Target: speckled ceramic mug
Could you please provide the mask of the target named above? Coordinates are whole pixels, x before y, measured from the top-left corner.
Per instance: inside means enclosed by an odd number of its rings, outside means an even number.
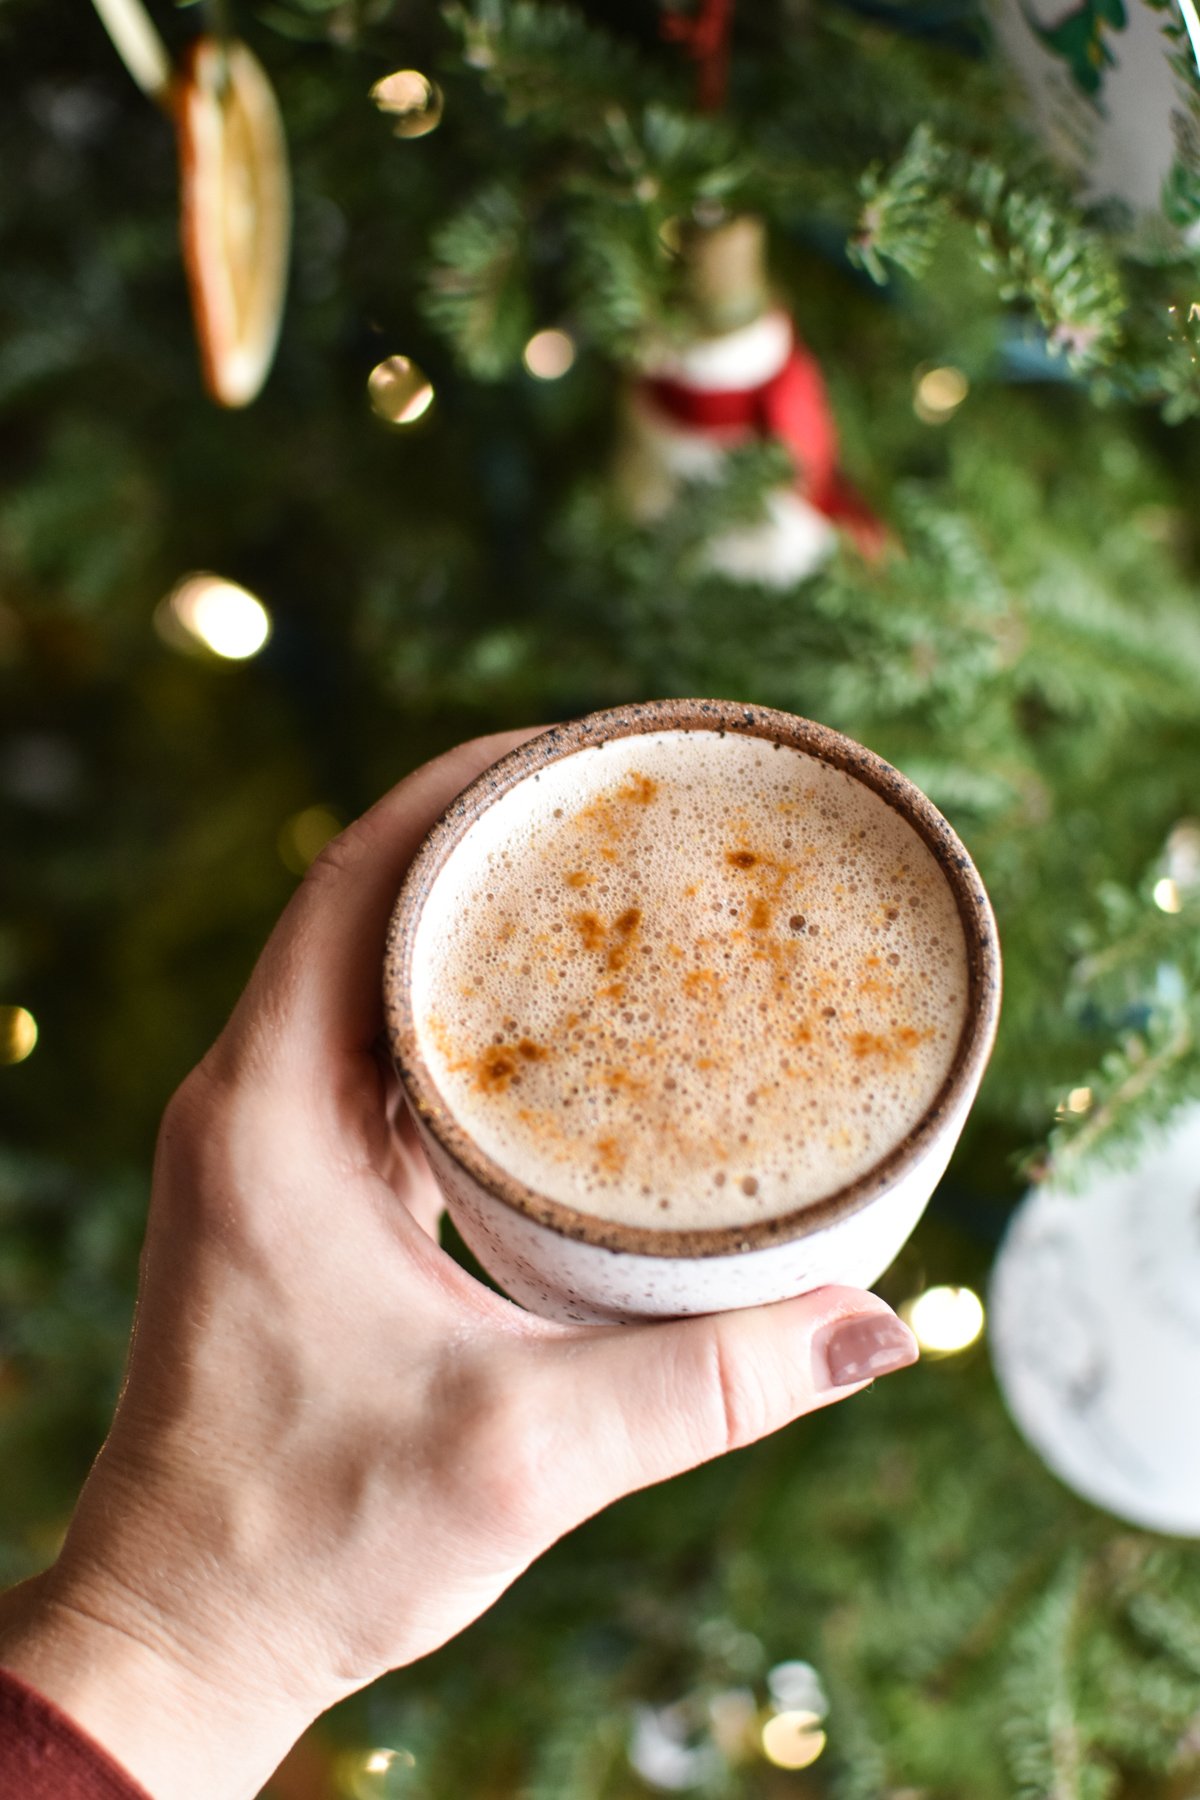
[[[780,1300],[833,1282],[867,1288],[886,1269],[914,1228],[947,1164],[978,1088],[994,1040],[1000,1001],[1000,952],[994,917],[977,871],[947,821],[912,783],[872,752],[819,724],[773,710],[717,700],[671,700],[621,707],[552,728],[505,757],[466,789],[433,828],[414,860],[391,917],[385,958],[384,997],[389,1042],[428,1158],[461,1238],[510,1296],[534,1312],[564,1321],[613,1322],[719,1311]],[[864,784],[900,815],[930,850],[952,894],[965,941],[968,988],[965,1020],[949,1072],[918,1122],[863,1175],[814,1202],[748,1223],[685,1229],[613,1223],[535,1191],[491,1160],[451,1111],[422,1053],[412,1002],[412,976],[419,926],[440,874],[484,813],[509,791],[558,761],[616,739],[678,731],[747,734],[788,746]]]

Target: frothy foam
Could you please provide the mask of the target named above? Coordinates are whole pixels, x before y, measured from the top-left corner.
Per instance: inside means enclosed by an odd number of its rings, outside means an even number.
[[[413,1003],[420,1050],[449,1109],[491,1160],[538,1192],[602,1219],[672,1229],[723,1226],[779,1214],[828,1195],[869,1169],[921,1119],[949,1071],[967,1015],[968,974],[964,937],[952,893],[934,857],[909,824],[869,787],[799,751],[738,733],[664,731],[584,749],[554,762],[501,797],[473,824],[439,873],[421,914],[413,961]]]

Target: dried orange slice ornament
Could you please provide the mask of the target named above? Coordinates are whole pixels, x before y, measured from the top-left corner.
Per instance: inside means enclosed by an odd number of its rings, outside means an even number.
[[[259,393],[272,363],[282,319],[290,244],[291,200],[285,134],[273,89],[260,63],[242,42],[202,35],[189,47],[172,89],[181,165],[181,229],[184,258],[205,384],[212,398],[226,407],[246,406]]]

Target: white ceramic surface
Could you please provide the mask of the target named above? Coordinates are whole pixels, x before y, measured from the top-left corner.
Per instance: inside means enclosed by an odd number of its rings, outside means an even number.
[[[1016,1424],[1051,1469],[1080,1495],[1135,1525],[1177,1535],[1200,1536],[1200,1106],[1190,1106],[1143,1151],[1133,1169],[1101,1174],[1078,1196],[1045,1187],[1031,1191],[1013,1219],[993,1273],[989,1334],[997,1377]]]
[[[966,1115],[965,1108],[919,1163],[865,1208],[820,1230],[776,1244],[718,1256],[645,1256],[573,1240],[517,1213],[482,1187],[448,1155],[417,1114],[422,1140],[456,1227],[469,1249],[515,1301],[543,1316],[564,1321],[611,1323],[724,1311],[771,1302],[833,1284],[867,1288],[886,1270],[914,1229],[948,1161]]]

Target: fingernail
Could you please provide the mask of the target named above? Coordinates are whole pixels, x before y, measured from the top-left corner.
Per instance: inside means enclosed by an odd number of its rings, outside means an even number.
[[[837,1388],[873,1379],[918,1361],[919,1351],[915,1337],[899,1318],[889,1313],[872,1313],[839,1320],[819,1334],[814,1347],[820,1385]]]

